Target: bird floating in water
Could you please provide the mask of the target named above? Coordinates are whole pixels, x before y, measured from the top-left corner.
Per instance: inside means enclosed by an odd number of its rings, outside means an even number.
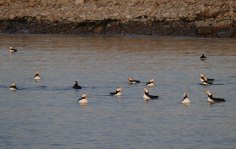
[[[76,80],[75,83],[72,88],[77,89],[81,89],[82,87],[78,85],[78,82]]]
[[[181,101],[182,104],[186,104],[187,105],[191,103],[190,99],[188,97],[186,92],[185,91],[183,99]]]
[[[225,99],[221,98],[217,98],[213,97],[212,93],[211,92],[207,90],[206,93],[208,97],[208,101],[210,104],[222,102],[225,102]]]
[[[34,80],[38,81],[38,80],[42,79],[41,78],[39,74],[39,72],[36,72],[35,77],[34,75]]]
[[[146,86],[151,87],[155,86],[155,81],[156,80],[153,79],[149,80],[146,84]]]
[[[207,78],[204,74],[200,74],[200,80],[202,85],[214,84],[213,83],[214,79]]]
[[[149,92],[150,91],[146,88],[144,88],[144,92],[143,99],[147,101],[150,100],[158,99],[159,96],[157,95],[153,96],[155,95],[150,95]]]
[[[200,56],[200,58],[202,61],[206,60],[207,57],[203,54]]]
[[[121,94],[122,88],[118,87],[119,88],[116,88],[115,92],[111,92],[110,95],[115,96],[121,96]]]
[[[18,89],[15,83],[12,83],[10,87],[9,88],[10,90],[15,91]]]
[[[131,77],[129,77],[128,80],[129,84],[133,84],[140,83],[140,80],[136,80],[135,78]]]
[[[81,96],[82,97],[77,100],[80,104],[83,104],[81,105],[86,104],[88,103],[87,96],[86,94],[82,94]]]
[[[12,47],[9,47],[9,52],[14,53],[18,51],[18,50]]]

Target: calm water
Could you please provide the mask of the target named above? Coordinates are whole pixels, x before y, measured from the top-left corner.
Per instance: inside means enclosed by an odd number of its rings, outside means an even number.
[[[236,39],[205,39],[183,38],[133,37],[83,37],[64,35],[0,35],[0,149],[111,149],[138,149],[175,148],[234,149],[236,144]],[[158,94],[161,99],[145,103],[142,98],[145,82],[152,78],[156,80],[158,85],[150,89],[150,94]],[[217,97],[224,97],[227,102],[210,106],[207,102],[207,97],[205,92],[208,88]],[[215,85],[204,87],[199,84],[199,73],[204,73],[208,77],[216,79]],[[85,107],[81,107],[76,101],[82,93],[87,93],[89,104]],[[184,91],[188,91],[192,104],[186,107],[180,104]],[[123,87],[123,94],[120,98],[106,96],[117,87]],[[143,82],[136,85],[128,85],[127,80],[131,75]],[[70,88],[76,79],[84,87],[82,90],[76,91]],[[20,89],[15,92],[9,91],[8,86],[15,81]],[[36,82],[32,79],[36,71],[40,71],[42,77],[41,81]],[[20,50],[15,54],[10,54],[7,49],[9,45],[16,47]],[[199,58],[203,51],[209,58],[203,62]]]

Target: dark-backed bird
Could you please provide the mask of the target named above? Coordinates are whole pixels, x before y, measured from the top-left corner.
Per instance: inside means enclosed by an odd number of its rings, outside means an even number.
[[[75,83],[72,88],[77,89],[81,89],[82,87],[78,85],[78,82],[76,80]]]
[[[12,47],[9,47],[9,52],[14,53],[18,51],[18,50]]]
[[[128,80],[129,84],[133,84],[140,83],[140,80],[136,80],[135,78],[131,77],[129,77]]]
[[[213,83],[214,79],[207,78],[204,74],[200,74],[200,80],[202,85],[214,84]]]
[[[39,72],[36,72],[35,77],[34,75],[34,80],[36,80],[36,81],[41,79],[40,74],[39,76]]]
[[[217,98],[213,97],[212,93],[211,92],[207,90],[206,92],[208,97],[208,102],[211,104],[221,102],[225,102],[225,99],[221,98]]]
[[[115,92],[111,92],[110,95],[115,96],[121,96],[121,94],[122,88],[118,87],[119,88],[116,88]]]
[[[200,56],[200,59],[204,61],[204,59],[205,61],[207,57],[203,54]]]
[[[155,81],[156,80],[153,79],[149,80],[146,84],[146,86],[151,87],[155,86]]]
[[[186,92],[185,91],[183,99],[181,101],[182,104],[190,104],[191,101],[190,100],[188,97]]]
[[[149,92],[150,91],[146,88],[144,88],[144,92],[143,99],[147,101],[148,100],[158,99],[159,96],[157,95],[153,96],[155,95],[150,95]]]
[[[82,94],[81,96],[82,97],[77,100],[80,104],[87,104],[88,103],[87,96],[86,94]]]
[[[18,89],[15,83],[12,83],[9,88],[10,90],[15,91]]]

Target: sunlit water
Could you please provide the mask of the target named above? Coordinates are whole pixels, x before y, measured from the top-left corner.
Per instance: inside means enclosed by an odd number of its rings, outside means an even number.
[[[191,149],[195,148],[214,149],[220,148],[225,149],[235,148],[236,142],[236,39],[209,39],[153,37],[145,36],[137,37],[82,37],[66,35],[0,35],[0,149],[7,149],[129,149],[186,148]],[[150,94],[159,95],[160,99],[145,103],[142,98],[145,82],[154,78],[157,82],[157,86],[150,88]],[[210,90],[217,97],[225,98],[226,102],[213,105],[207,104],[206,90]],[[208,77],[216,79],[215,85],[204,87],[199,84],[199,73],[204,73]],[[89,102],[86,107],[81,107],[77,100],[83,93],[87,93]],[[187,91],[191,102],[190,106],[183,106],[180,102],[185,91]],[[123,87],[123,95],[117,98],[108,95],[118,87]],[[126,80],[131,76],[140,79],[142,83],[135,85],[129,85]],[[76,92],[71,87],[76,79],[83,88]],[[14,81],[20,89],[15,92],[11,91],[7,88]],[[36,71],[40,72],[42,78],[38,83],[32,79]],[[10,54],[7,49],[9,45],[16,47],[19,51],[14,54]],[[208,57],[206,61],[200,61],[199,56],[204,52]]]

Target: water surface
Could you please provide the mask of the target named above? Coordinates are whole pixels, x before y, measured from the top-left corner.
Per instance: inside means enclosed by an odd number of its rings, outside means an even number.
[[[146,148],[150,149],[163,148],[196,148],[215,149],[220,148],[231,149],[236,147],[236,110],[235,106],[236,74],[236,39],[177,38],[140,36],[120,37],[94,36],[48,35],[0,35],[0,148],[7,149],[32,149],[63,149],[67,148],[72,149],[102,149],[141,149]],[[150,88],[150,93],[159,95],[160,99],[146,103],[142,98],[145,82],[154,78],[157,82],[157,86]],[[206,90],[210,90],[217,97],[221,97],[226,99],[225,103],[216,104],[211,106],[207,102]],[[204,87],[199,84],[199,76],[200,72],[215,79],[215,85]],[[85,107],[81,107],[76,101],[82,93],[87,93],[89,104]],[[192,102],[190,106],[184,106],[180,104],[184,91],[187,91]],[[123,87],[123,96],[116,98],[107,95],[117,87]],[[141,83],[137,85],[129,85],[126,80],[131,76],[140,79]],[[75,92],[71,87],[76,79],[84,89]],[[20,89],[15,92],[9,91],[8,86],[15,81]],[[40,72],[42,78],[38,83],[32,79],[36,71]],[[10,54],[7,49],[10,45],[16,47],[19,51],[14,54]],[[208,57],[206,61],[200,61],[199,56],[204,52]]]

